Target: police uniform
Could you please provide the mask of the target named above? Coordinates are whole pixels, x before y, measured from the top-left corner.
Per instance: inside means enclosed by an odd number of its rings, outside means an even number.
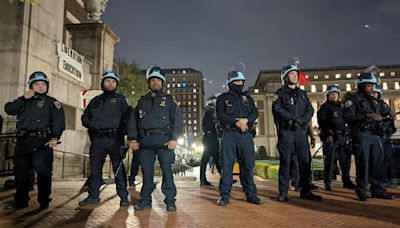
[[[217,120],[216,112],[215,108],[215,104],[208,104],[203,115],[202,126],[203,133],[202,138],[202,142],[204,146],[204,152],[201,160],[200,169],[200,186],[207,185],[212,185],[207,181],[206,174],[206,168],[207,164],[210,160],[210,157],[212,157],[215,164],[219,173],[221,173],[221,169],[219,159],[220,155],[219,154],[219,144],[216,126]]]
[[[234,91],[232,88],[235,80],[245,80],[244,76],[241,72],[233,71],[228,73],[228,84],[230,91],[222,94],[217,98],[216,109],[218,120],[223,130],[222,137],[220,162],[221,164],[221,174],[219,188],[221,198],[218,202],[218,205],[223,206],[229,203],[230,195],[233,179],[232,173],[234,162],[236,157],[240,164],[241,177],[241,182],[248,202],[256,204],[262,204],[261,200],[257,197],[256,188],[253,177],[253,170],[255,163],[255,155],[253,138],[255,135],[254,123],[258,117],[258,111],[255,105],[253,98],[247,94],[242,92],[241,89]],[[235,126],[238,118],[248,118],[248,129],[244,132],[239,128]]]
[[[347,128],[342,115],[342,111],[344,107],[343,103],[339,101],[326,101],[320,108],[317,114],[318,118],[318,122],[320,129],[320,138],[323,143],[324,165],[324,178],[325,188],[330,191],[331,187],[331,184],[335,168],[337,154],[339,157],[339,161],[342,177],[343,187],[354,189],[355,187],[350,178],[351,154],[351,146],[349,138],[347,134]],[[328,137],[333,137],[333,143],[331,144],[326,141]]]
[[[168,211],[176,211],[175,201],[176,193],[176,188],[173,177],[171,166],[175,161],[175,155],[174,150],[168,149],[166,144],[171,140],[176,141],[182,133],[183,127],[183,123],[181,113],[172,96],[166,94],[161,91],[155,94],[150,93],[140,98],[132,118],[136,120],[135,123],[138,127],[132,128],[133,131],[128,134],[131,138],[139,141],[140,162],[143,178],[143,185],[140,194],[140,202],[133,208],[138,211],[151,208],[152,200],[151,194],[156,187],[153,180],[154,176],[154,164],[157,156],[163,176],[161,189],[165,196],[165,201]],[[161,78],[165,84],[165,74],[161,68],[157,67],[151,67],[146,74],[148,81],[153,77]]]
[[[373,74],[367,73],[361,73],[357,81],[358,91],[345,102],[343,113],[344,120],[348,123],[351,128],[352,141],[353,145],[353,151],[355,155],[356,167],[356,177],[357,185],[356,192],[360,201],[367,201],[369,197],[367,194],[367,188],[370,181],[371,195],[372,197],[377,198],[392,199],[391,195],[386,193],[382,183],[384,179],[384,175],[382,171],[383,163],[383,149],[380,137],[384,135],[382,133],[379,129],[380,122],[368,117],[374,113],[381,114],[381,108],[379,102],[370,95],[363,92],[362,89],[364,83],[377,84],[377,78]]]
[[[278,139],[278,143],[277,147],[280,155],[279,180],[279,190],[278,201],[283,202],[288,200],[287,196],[288,192],[290,176],[290,165],[293,155],[296,156],[299,164],[299,187],[301,188],[300,195],[301,198],[313,200],[321,200],[322,198],[311,193],[309,179],[311,172],[311,159],[307,137],[308,124],[310,121],[313,114],[313,109],[306,92],[300,89],[296,85],[294,88],[290,88],[288,84],[288,74],[292,71],[299,71],[296,65],[290,65],[284,67],[282,71],[281,78],[285,85],[276,91],[274,101],[272,106],[274,119],[276,126]]]
[[[37,199],[42,208],[47,208],[51,200],[49,197],[51,193],[52,167],[53,163],[53,149],[45,145],[48,142],[53,138],[59,139],[65,128],[65,115],[61,103],[52,97],[48,96],[47,92],[44,94],[36,94],[31,98],[27,99],[22,96],[12,102],[5,104],[5,110],[8,115],[17,115],[17,142],[15,151],[14,168],[16,184],[15,205],[16,208],[23,208],[28,206],[29,196],[28,194],[31,186],[31,171],[34,170],[37,174],[38,195]],[[47,77],[43,72],[35,72],[30,77],[29,84],[30,88],[35,81],[44,81],[49,84]]]
[[[106,78],[113,78],[118,82],[118,76],[113,72],[105,72],[102,77],[102,87],[104,92],[92,99],[81,117],[82,125],[87,128],[91,140],[90,153],[90,166],[91,170],[90,179],[88,186],[88,192],[89,196],[78,204],[82,206],[99,203],[99,189],[101,185],[103,165],[107,154],[110,156],[113,172],[116,173],[121,160],[124,154],[122,147],[124,144],[124,136],[127,132],[130,126],[129,122],[132,110],[127,103],[126,99],[123,95],[119,94],[114,91],[106,91],[103,87],[103,83]],[[126,172],[123,163],[115,179],[117,193],[121,200],[119,205],[124,206],[129,205],[128,197]]]
[[[384,162],[382,170],[384,174],[384,183],[390,185],[392,181],[393,177],[392,169],[393,167],[393,156],[392,145],[390,141],[390,138],[396,131],[394,120],[391,114],[391,110],[389,106],[385,101],[380,98],[382,95],[382,89],[380,86],[376,85],[373,90],[379,94],[378,101],[381,107],[381,114],[384,119],[381,124],[383,135],[381,138],[384,151]]]
[[[343,119],[342,113],[344,105],[339,101],[329,101],[328,97],[330,93],[335,92],[340,96],[340,89],[338,85],[332,85],[327,88],[325,93],[327,100],[320,108],[317,115],[320,128],[320,138],[323,143],[324,163],[324,175],[325,189],[331,191],[331,183],[332,179],[335,179],[336,159],[338,154],[342,177],[343,187],[351,189],[355,189],[355,185],[351,182],[349,174],[351,163],[351,141],[349,137],[347,125]],[[325,141],[331,136],[333,140],[332,144]]]
[[[129,182],[129,186],[134,187],[135,187],[135,180],[138,173],[140,162],[140,151],[134,151],[132,155],[131,165],[130,170]],[[133,114],[134,113],[137,111],[133,110]]]

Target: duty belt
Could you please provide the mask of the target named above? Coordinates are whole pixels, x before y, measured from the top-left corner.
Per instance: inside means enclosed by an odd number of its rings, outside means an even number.
[[[170,133],[169,131],[163,130],[153,129],[155,130],[140,130],[140,135],[143,136],[158,135],[169,135]]]
[[[17,130],[17,134],[16,132],[17,137],[35,137],[44,138],[48,138],[52,135],[52,131],[50,127],[47,127],[45,128],[33,130],[27,130],[23,129],[21,130]]]
[[[109,138],[113,138],[122,136],[119,129],[90,129],[89,132],[92,135],[96,137],[100,137],[101,138],[105,137]]]

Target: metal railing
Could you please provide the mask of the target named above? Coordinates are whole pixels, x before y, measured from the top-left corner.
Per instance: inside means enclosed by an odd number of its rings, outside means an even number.
[[[16,135],[12,133],[7,133],[5,134],[1,134],[0,137],[0,176],[13,176],[14,174],[14,164],[12,160],[10,157],[14,156],[15,147],[16,143]]]
[[[90,174],[90,156],[87,154],[72,152],[56,149],[54,149],[53,174],[54,177],[69,178],[87,178]],[[13,159],[9,159],[15,154],[16,138],[16,134],[0,134],[0,176],[14,176],[14,164]],[[192,166],[185,165],[176,161],[171,166],[174,176],[195,176]],[[103,176],[113,177],[113,171],[111,162],[109,156],[107,156],[105,162],[103,170]],[[155,167],[155,175],[161,175],[161,170],[157,161]],[[130,162],[125,162],[126,166],[126,171],[129,172],[130,168]],[[132,157],[128,155],[126,160],[131,160]]]

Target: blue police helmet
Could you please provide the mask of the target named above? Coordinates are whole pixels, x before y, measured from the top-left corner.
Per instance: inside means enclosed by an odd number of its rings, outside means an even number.
[[[382,87],[380,85],[376,84],[374,84],[373,88],[373,92],[376,92],[379,93],[381,96],[383,92],[382,91]]]
[[[162,80],[164,84],[165,83],[166,83],[165,71],[160,67],[158,66],[152,66],[148,68],[146,72],[146,78],[148,82],[149,82],[151,78],[158,78]]]
[[[361,73],[358,77],[356,81],[357,86],[361,85],[362,84],[367,83],[374,84],[374,85],[378,84],[378,79],[375,75],[371,73],[367,73],[363,72],[364,73]]]
[[[340,88],[338,85],[334,84],[335,85],[330,85],[325,92],[325,94],[326,96],[331,93],[334,92],[338,92],[339,94],[341,93]]]
[[[35,71],[37,72],[32,73],[29,78],[28,83],[27,83],[30,89],[32,88],[32,84],[37,81],[43,81],[47,83],[48,86],[49,82],[48,78],[46,74],[40,71]]]
[[[285,79],[285,78],[289,72],[293,71],[297,71],[299,73],[300,71],[297,65],[287,65],[282,68],[281,77],[281,79],[282,83]]]
[[[111,78],[117,81],[117,85],[119,82],[120,81],[119,76],[116,72],[112,71],[107,71],[103,73],[101,77],[101,82],[102,82],[107,78]]]
[[[244,81],[246,80],[244,74],[242,72],[238,71],[231,71],[227,73],[229,74],[228,75],[227,84],[229,84],[235,81]]]

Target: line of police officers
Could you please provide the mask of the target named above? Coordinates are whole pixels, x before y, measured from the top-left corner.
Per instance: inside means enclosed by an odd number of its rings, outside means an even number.
[[[140,202],[133,207],[138,212],[152,207],[152,193],[155,188],[154,179],[154,164],[157,156],[162,171],[163,179],[161,189],[165,196],[166,211],[175,211],[176,188],[174,182],[171,167],[175,160],[174,150],[177,144],[178,137],[182,134],[183,124],[180,111],[172,96],[165,94],[162,90],[166,83],[165,72],[159,66],[154,66],[145,71],[150,92],[141,97],[134,109],[130,108],[124,96],[116,92],[119,82],[118,73],[111,71],[105,72],[101,78],[102,94],[92,99],[81,118],[83,126],[88,129],[91,142],[90,151],[91,175],[89,179],[87,198],[78,203],[82,206],[100,203],[99,190],[102,179],[102,169],[107,153],[110,157],[115,175],[116,187],[121,206],[129,206],[126,172],[122,160],[125,155],[124,138],[125,134],[129,142],[129,148],[137,153],[143,176],[143,184],[140,194]],[[390,199],[394,197],[385,191],[384,183],[390,176],[391,149],[389,138],[395,131],[394,122],[387,104],[381,100],[382,91],[378,84],[378,79],[373,73],[361,73],[357,80],[357,92],[344,103],[339,102],[340,88],[335,85],[329,87],[326,92],[327,101],[323,104],[318,112],[318,119],[324,155],[324,181],[326,190],[331,190],[331,183],[337,154],[339,158],[342,175],[343,187],[355,190],[360,201],[368,200],[367,188],[370,180],[372,197]],[[205,166],[212,155],[220,175],[219,190],[221,198],[217,201],[217,205],[224,206],[230,202],[230,194],[233,182],[232,171],[235,160],[240,164],[240,176],[247,201],[254,204],[263,203],[258,197],[253,177],[255,155],[253,138],[255,134],[255,123],[258,117],[258,111],[251,96],[242,90],[246,79],[243,72],[233,70],[228,73],[227,85],[229,90],[221,95],[210,98],[203,118],[203,142],[205,150],[201,165],[200,182],[201,186],[211,186],[205,175]],[[57,145],[65,126],[64,112],[61,103],[48,95],[49,80],[43,72],[33,72],[28,81],[29,89],[25,94],[14,101],[6,104],[5,110],[8,115],[17,115],[17,141],[15,161],[16,192],[13,207],[20,209],[28,206],[32,170],[37,171],[38,201],[43,209],[47,208],[50,202],[53,153],[52,148]],[[306,92],[298,87],[299,68],[295,64],[283,67],[281,78],[284,85],[276,92],[272,108],[278,139],[277,146],[280,158],[278,202],[284,202],[288,200],[291,163],[294,157],[298,161],[300,198],[319,201],[323,198],[312,193],[310,185],[311,159],[307,136],[308,126],[313,114],[313,109]],[[351,159],[351,150],[355,156],[356,160],[357,187],[352,183],[349,175]]]

